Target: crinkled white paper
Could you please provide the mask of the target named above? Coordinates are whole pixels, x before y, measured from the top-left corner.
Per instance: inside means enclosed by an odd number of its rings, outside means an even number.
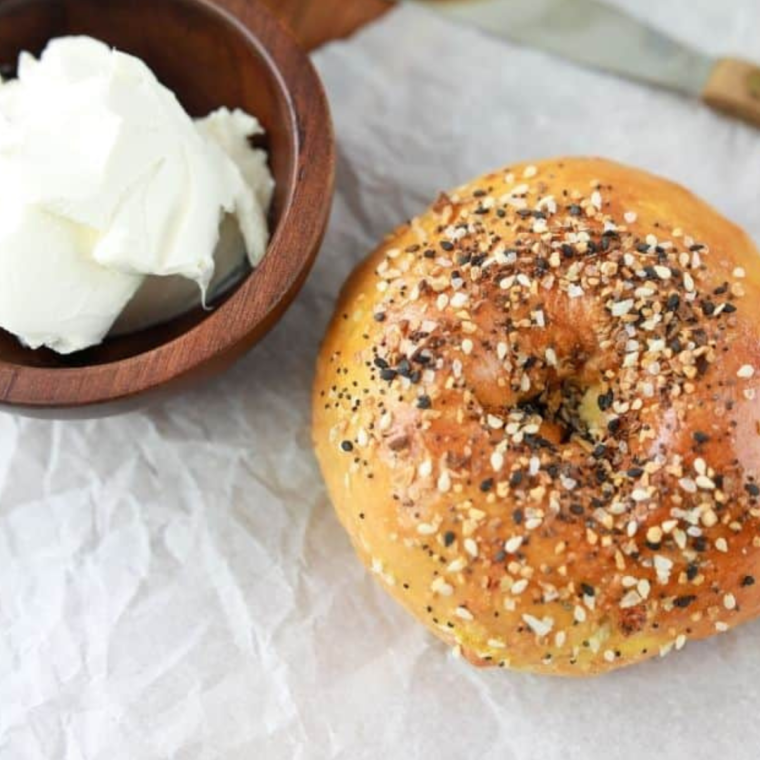
[[[637,760],[644,758],[755,760],[760,752],[760,623],[621,673],[590,681],[553,680],[498,671],[477,672],[459,661],[384,595],[358,563],[326,500],[309,442],[310,386],[318,343],[342,279],[384,233],[425,206],[438,191],[510,161],[572,153],[601,154],[653,169],[691,186],[760,239],[760,132],[722,118],[695,103],[573,66],[448,24],[419,10],[405,7],[348,41],[330,46],[315,55],[333,104],[339,146],[338,193],[330,231],[315,272],[293,309],[263,344],[224,378],[148,412],[98,422],[53,424],[0,416],[0,760],[238,760],[403,758],[407,760]],[[760,5],[753,0],[618,1],[710,53],[759,55]]]

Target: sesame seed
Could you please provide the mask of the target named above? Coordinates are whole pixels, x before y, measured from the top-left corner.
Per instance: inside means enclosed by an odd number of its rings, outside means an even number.
[[[516,536],[509,539],[505,542],[504,547],[505,551],[511,554],[515,553],[519,550],[522,545],[524,539],[520,536]]]
[[[655,555],[653,561],[659,582],[662,584],[667,584],[673,565],[673,561],[661,555]]]
[[[698,488],[705,490],[715,490],[716,486],[713,480],[704,475],[700,475],[696,478],[695,482]]]
[[[739,378],[748,379],[753,377],[755,373],[755,368],[751,365],[745,364],[737,371],[737,375]]]
[[[467,553],[474,558],[477,558],[479,553],[478,546],[474,539],[470,538],[466,538],[463,543],[464,548]]]
[[[711,527],[715,526],[718,522],[718,517],[713,509],[708,509],[703,512],[701,518],[702,524],[706,527]]]
[[[659,544],[662,539],[663,535],[661,528],[657,526],[653,526],[648,529],[646,535],[647,541],[654,544]]]
[[[640,595],[637,590],[631,590],[625,594],[621,601],[619,605],[622,609],[628,609],[636,606],[642,602],[642,599]]]
[[[454,588],[441,577],[436,577],[431,585],[431,590],[435,593],[447,597],[453,595]]]
[[[534,616],[527,614],[523,614],[522,617],[523,620],[539,638],[546,636],[551,632],[555,621],[550,617],[546,617],[540,620]]]
[[[450,302],[451,306],[458,309],[463,307],[467,304],[469,300],[469,296],[464,292],[460,292],[462,291],[456,293],[451,297]]]
[[[619,317],[624,316],[632,310],[634,306],[634,301],[631,299],[626,299],[626,300],[614,303],[611,307],[610,310],[613,316]]]

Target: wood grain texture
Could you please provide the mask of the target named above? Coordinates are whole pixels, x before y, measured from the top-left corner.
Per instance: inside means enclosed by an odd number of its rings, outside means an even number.
[[[271,8],[289,27],[307,50],[311,50],[333,39],[346,37],[365,24],[379,17],[391,6],[386,0],[264,0]]]
[[[760,126],[760,67],[746,61],[728,58],[724,58],[717,63],[702,95],[703,100],[709,105],[717,110],[745,121],[755,126]]]
[[[107,340],[103,345],[69,356],[25,349],[14,337],[0,330],[0,405],[39,416],[67,417],[103,415],[141,404],[151,395],[164,394],[183,384],[220,371],[254,345],[272,327],[298,292],[316,256],[328,219],[333,187],[334,147],[327,100],[311,62],[277,18],[258,0],[129,0],[0,0],[0,65],[13,65],[21,49],[39,53],[49,38],[69,34],[88,34],[144,59],[195,117],[221,106],[240,107],[258,116],[266,130],[271,166],[277,185],[271,217],[273,236],[266,256],[255,272],[211,312],[197,311],[164,325],[122,338]],[[218,5],[242,23],[234,24]]]

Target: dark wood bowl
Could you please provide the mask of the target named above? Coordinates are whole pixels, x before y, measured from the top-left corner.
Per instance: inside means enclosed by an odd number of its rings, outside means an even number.
[[[201,116],[220,106],[240,107],[256,115],[266,129],[271,166],[277,185],[271,218],[273,236],[267,254],[257,269],[209,312],[199,309],[167,324],[124,337],[107,339],[103,345],[69,356],[25,349],[14,337],[0,330],[0,406],[25,414],[58,418],[100,416],[133,408],[158,395],[168,393],[189,382],[220,372],[253,346],[273,326],[300,289],[312,265],[326,227],[333,190],[334,145],[328,105],[320,82],[309,60],[276,18],[257,0],[0,0],[0,66],[12,66],[23,49],[39,54],[52,37],[85,33],[144,59],[163,83],[173,89],[192,116]]]

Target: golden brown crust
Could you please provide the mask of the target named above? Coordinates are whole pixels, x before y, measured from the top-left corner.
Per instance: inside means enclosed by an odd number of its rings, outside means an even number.
[[[362,559],[403,605],[473,662],[564,675],[587,675],[630,664],[729,628],[756,615],[760,606],[760,411],[760,258],[749,237],[683,188],[640,171],[601,160],[575,158],[518,166],[496,172],[439,199],[427,213],[397,231],[350,277],[319,357],[314,396],[314,442],[332,500]]]

